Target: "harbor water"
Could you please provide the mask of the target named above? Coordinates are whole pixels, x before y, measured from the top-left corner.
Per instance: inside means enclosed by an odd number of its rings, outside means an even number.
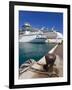
[[[19,42],[19,66],[25,62],[26,61],[30,59],[34,59],[35,61],[39,61],[42,57],[50,51],[56,44],[44,43],[29,43]]]

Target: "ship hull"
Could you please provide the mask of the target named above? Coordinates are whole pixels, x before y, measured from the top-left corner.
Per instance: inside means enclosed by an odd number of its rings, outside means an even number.
[[[38,43],[36,42],[40,43],[38,42],[43,43],[44,43],[46,39],[47,38],[37,38],[37,35],[25,35],[19,38],[19,42],[29,42]]]
[[[19,42],[30,42],[36,38],[36,35],[23,35],[23,36],[19,38]]]
[[[35,39],[30,42],[37,43],[45,43],[46,38],[35,38]]]

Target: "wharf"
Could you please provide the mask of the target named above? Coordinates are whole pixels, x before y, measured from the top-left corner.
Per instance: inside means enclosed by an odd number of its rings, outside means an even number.
[[[52,47],[52,51],[51,49],[48,53],[54,53],[56,55],[56,59],[55,64],[53,67],[54,68],[52,68],[48,71],[44,71],[43,66],[44,65],[46,64],[45,60],[45,56],[44,56],[37,62],[33,62],[35,63],[31,64],[27,70],[20,74],[19,75],[19,79],[24,79],[37,78],[47,78],[52,77],[51,74],[53,74],[53,77],[61,77],[63,76],[63,44],[57,44],[53,49]],[[56,73],[56,76],[55,75]]]

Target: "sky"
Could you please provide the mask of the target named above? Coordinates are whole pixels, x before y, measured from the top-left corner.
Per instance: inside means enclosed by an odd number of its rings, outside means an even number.
[[[30,11],[19,11],[19,29],[23,27],[21,26],[25,25],[23,24],[27,22],[31,24],[32,27],[37,28],[42,28],[44,25],[45,28],[52,29],[53,26],[55,30],[60,32],[63,33],[63,13],[58,12],[60,13],[50,12],[44,12]]]

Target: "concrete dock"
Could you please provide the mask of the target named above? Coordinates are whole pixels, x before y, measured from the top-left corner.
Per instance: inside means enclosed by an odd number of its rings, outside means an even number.
[[[56,56],[56,60],[53,67],[51,68],[47,71],[44,70],[43,65],[47,64],[46,63],[45,60],[45,56],[41,58],[38,62],[34,62],[34,63],[30,65],[28,69],[20,74],[19,75],[19,79],[23,79],[36,78],[44,78],[57,77],[62,77],[63,75],[63,44],[58,44],[60,45],[56,45],[52,50],[49,50],[51,51],[47,53],[54,53]]]

